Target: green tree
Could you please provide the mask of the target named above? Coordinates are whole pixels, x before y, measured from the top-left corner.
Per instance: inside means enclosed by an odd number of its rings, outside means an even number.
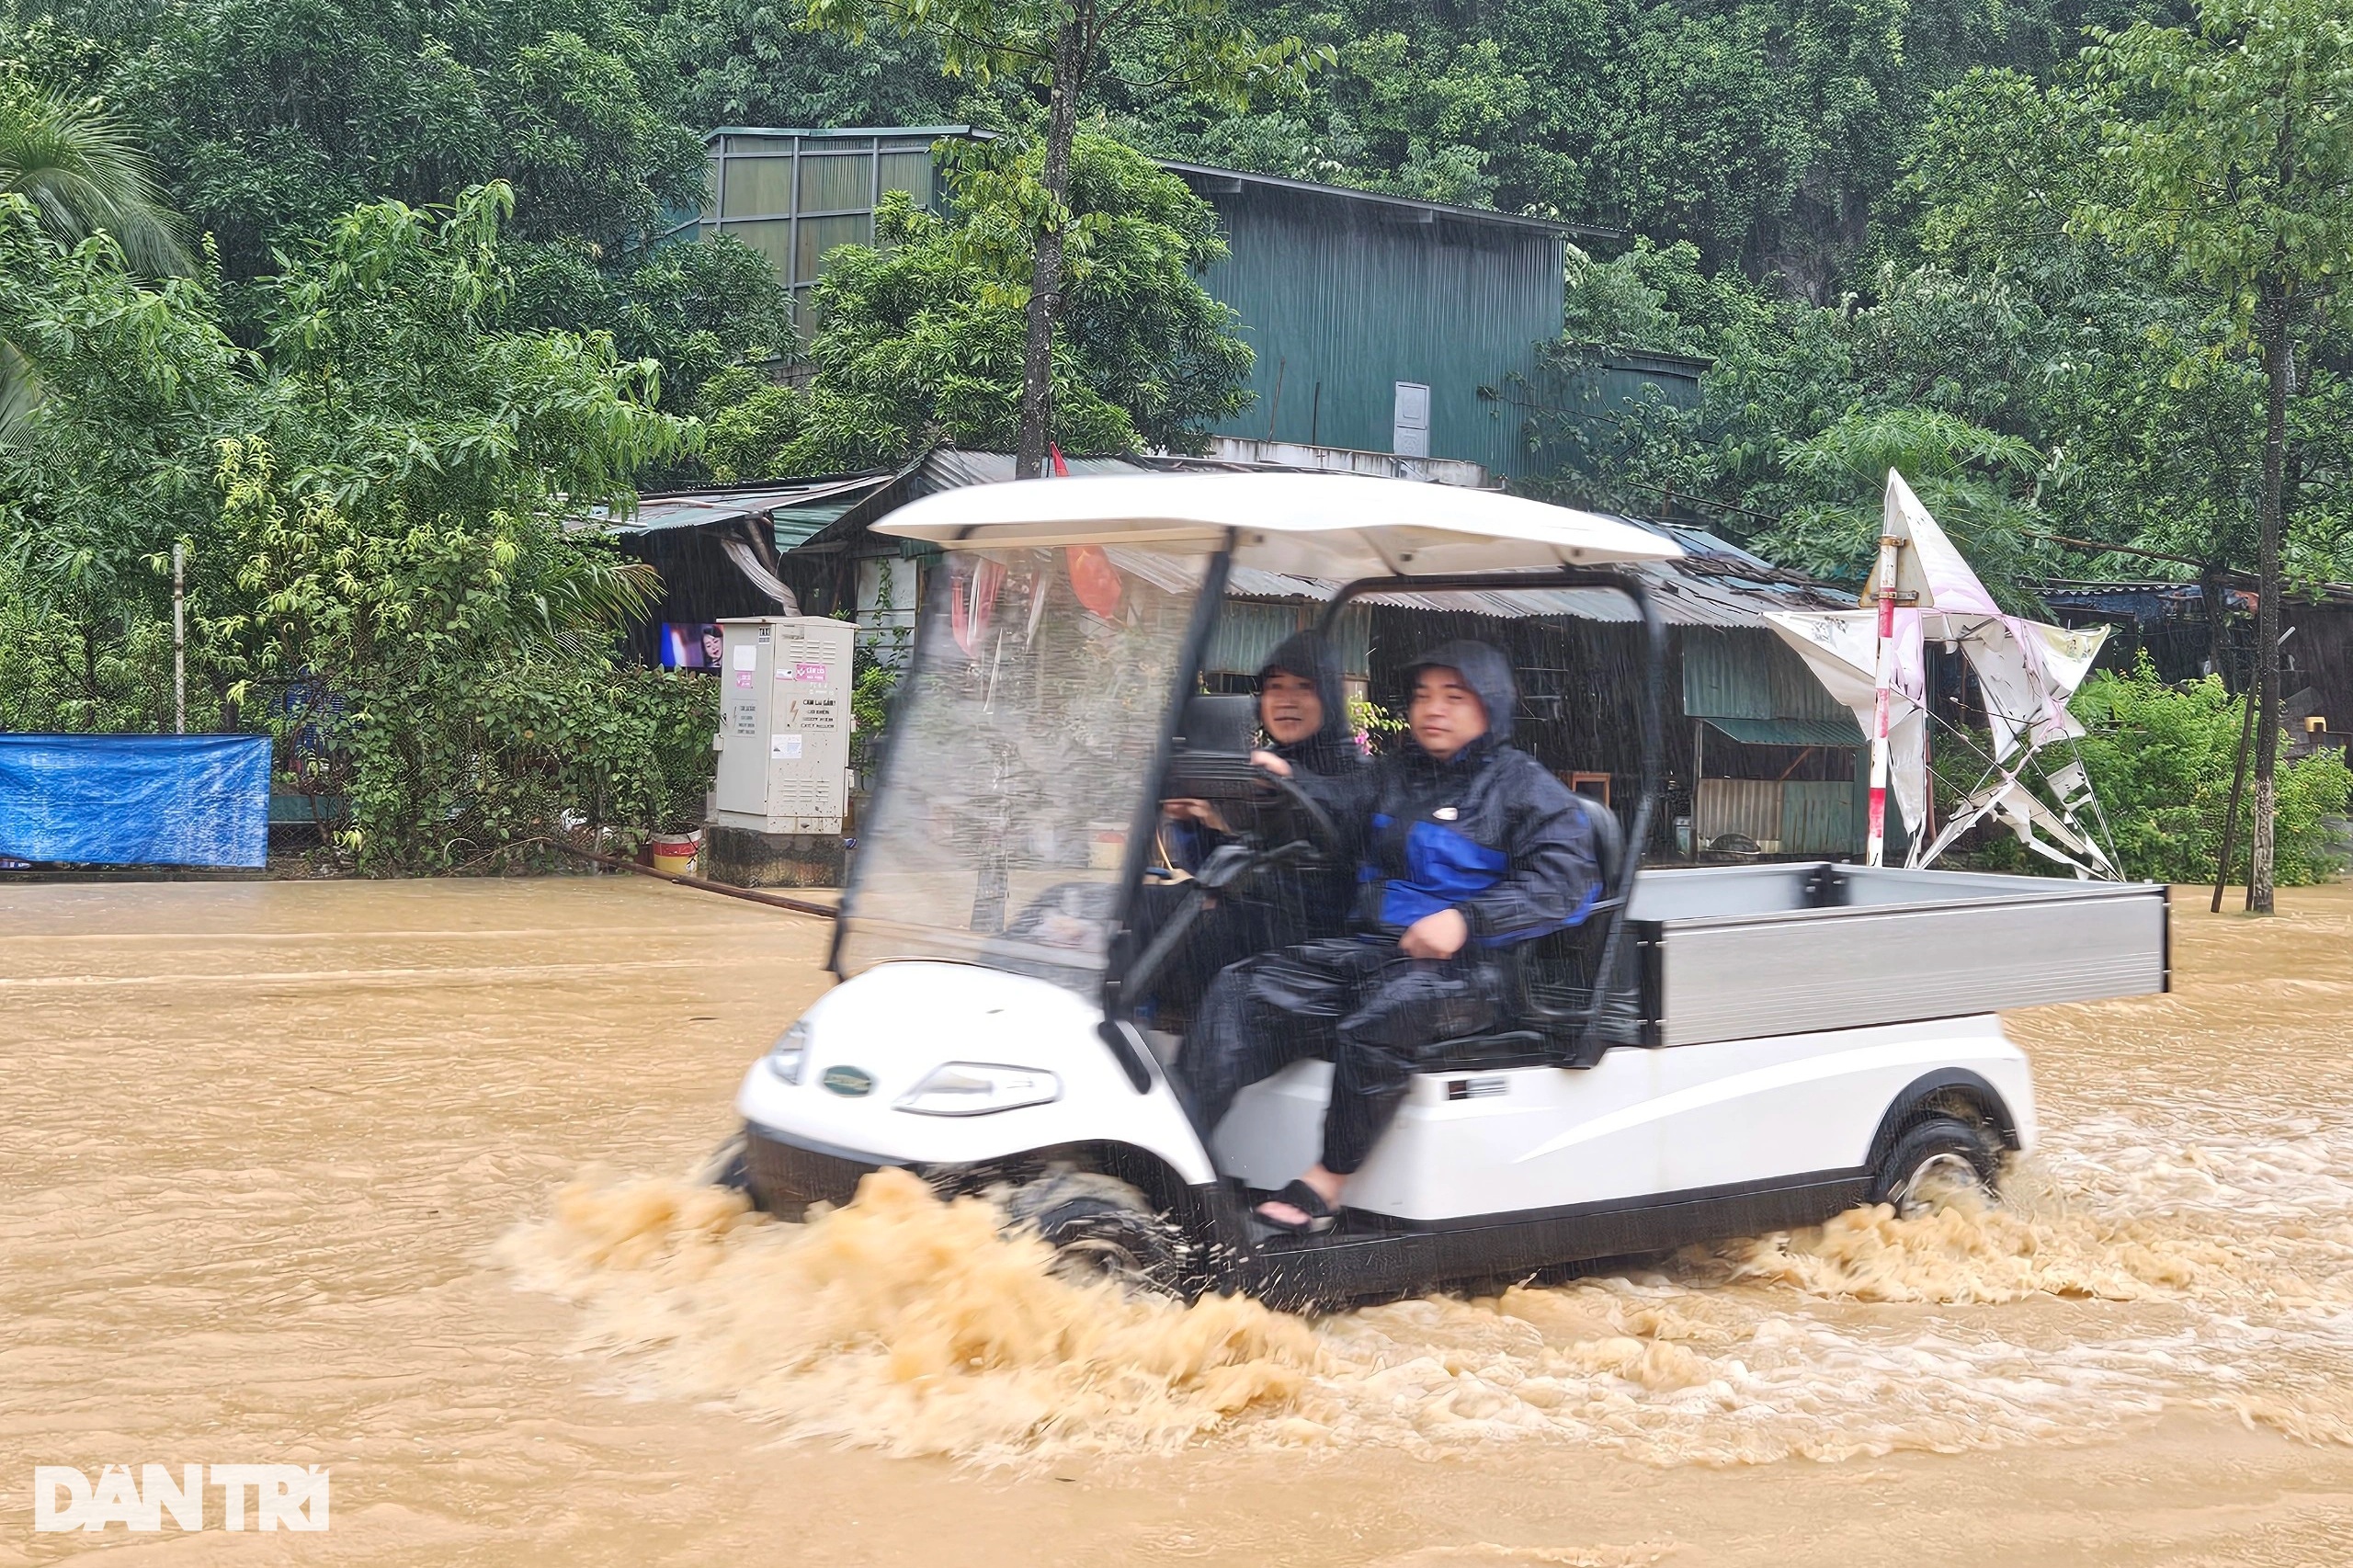
[[[502,328],[508,282],[499,240],[510,192],[471,189],[446,211],[377,203],[345,215],[255,288],[256,353],[232,343],[201,281],[142,281],[105,234],[61,251],[21,198],[0,198],[0,331],[24,345],[51,390],[31,417],[30,438],[0,458],[0,717],[30,727],[117,727],[155,721],[168,619],[161,562],[176,540],[191,546],[192,657],[200,715],[229,699],[267,713],[280,740],[280,770],[351,800],[345,849],[369,869],[452,868],[574,824],[634,833],[676,819],[707,767],[710,686],[616,669],[615,631],[649,606],[652,576],[583,528],[593,508],[631,500],[638,474],[682,451],[695,427],[657,409],[655,366],[621,357],[608,335]]]
[[[1029,256],[1016,449],[1017,478],[1035,478],[1043,472],[1054,382],[1053,337],[1063,313],[1065,264],[1079,218],[1071,204],[1073,148],[1083,108],[1102,75],[1123,67],[1132,71],[1126,86],[1206,93],[1241,110],[1256,92],[1298,87],[1321,58],[1291,37],[1262,44],[1224,0],[809,0],[812,21],[857,40],[880,28],[936,40],[945,71],[981,81],[1012,77],[1044,94],[1039,156],[997,165],[1019,176],[1005,187],[1004,214],[1017,223]]]
[[[2158,680],[2145,663],[2133,672],[2096,674],[2071,705],[2088,731],[2079,748],[2129,875],[2154,881],[2195,882],[2213,876],[2227,811],[2246,698],[2233,699],[2218,678],[2174,688]],[[2353,780],[2338,755],[2320,751],[2282,771],[2277,813],[2275,876],[2290,886],[2322,881],[2345,869],[2330,839],[2326,819],[2345,812]],[[2246,876],[2250,862],[2249,823],[2240,818],[2231,876]]]
[[[126,126],[94,102],[74,100],[58,89],[37,87],[6,62],[0,62],[0,194],[19,196],[30,203],[43,232],[67,250],[97,233],[108,233],[134,267],[153,278],[189,271],[178,220],[164,203],[143,150]],[[0,338],[0,440],[19,427],[39,389],[21,350]]]
[[[703,165],[699,137],[676,119],[679,77],[637,0],[561,0],[526,6],[469,6],[438,0],[189,0],[186,5],[67,7],[37,42],[50,85],[101,95],[148,140],[174,206],[217,243],[224,275],[237,282],[274,271],[273,249],[315,233],[353,206],[387,198],[420,205],[450,201],[467,187],[503,178],[518,193],[512,238],[583,244],[598,262],[620,261],[660,232],[664,211],[699,205]]]
[[[74,99],[59,89],[38,87],[0,63],[0,194],[17,194],[31,202],[43,230],[66,249],[102,231],[111,235],[133,268],[151,278],[189,272],[180,220],[168,207],[154,180],[153,166],[131,127],[94,101]]]
[[[938,218],[894,194],[877,213],[879,248],[848,246],[832,252],[815,299],[819,328],[807,355],[815,370],[805,393],[741,374],[712,384],[704,396],[712,473],[722,480],[895,463],[932,439],[997,450],[1016,443],[1021,416],[1030,254],[1017,193],[1035,185],[1039,148],[994,142],[965,151],[951,168],[950,215]],[[1251,351],[1233,332],[1233,314],[1202,290],[1196,276],[1225,254],[1212,210],[1175,176],[1111,139],[1081,133],[1074,148],[1067,280],[1051,367],[1057,438],[1075,452],[1117,452],[1149,446],[1198,450],[1206,428],[1245,407]]]
[[[502,237],[501,255],[512,262],[514,283],[499,318],[502,326],[573,331],[591,324],[610,331],[623,358],[658,361],[662,406],[674,411],[691,409],[705,381],[729,368],[781,358],[795,347],[790,300],[768,258],[724,233],[699,240],[677,240],[657,246],[642,264],[626,271],[601,268],[578,246],[512,244]]]
[[[61,250],[26,198],[0,196],[0,340],[13,346],[44,390],[16,440],[0,446],[0,550],[14,588],[46,608],[44,639],[75,664],[85,699],[99,701],[108,647],[126,618],[156,619],[168,600],[151,562],[209,517],[212,436],[253,418],[260,389],[256,365],[219,329],[211,293],[199,278],[142,279],[107,232]]]
[[[2265,401],[2257,517],[2259,731],[2255,768],[2255,824],[2248,907],[2270,913],[2279,702],[2279,609],[2289,405],[2295,391],[2299,355],[2337,303],[2339,278],[2353,249],[2353,17],[2333,0],[2202,0],[2196,28],[2142,25],[2101,38],[2079,90],[2106,118],[2098,147],[2114,186],[2078,206],[2072,222],[2131,254],[2158,255],[2208,291],[2218,333],[2208,357],[2247,344],[2262,366]]]
[[[2032,602],[2011,586],[2024,563],[2021,530],[2033,512],[2033,487],[2046,460],[2029,441],[1992,432],[1950,413],[1914,406],[1850,413],[1813,437],[1785,449],[1780,460],[1796,500],[1757,542],[1776,559],[1836,581],[1859,582],[1870,574],[1883,527],[1881,497],[1890,469],[1902,473],[1932,515],[1949,530],[1989,587],[2020,612],[2033,613]]]
[[[873,34],[856,40],[839,32],[812,31],[804,7],[775,6],[767,0],[667,0],[656,29],[667,54],[676,61],[683,80],[680,117],[699,131],[721,127],[926,126],[961,122],[974,118],[962,100],[975,92],[974,85],[943,75],[938,44],[929,35]]]

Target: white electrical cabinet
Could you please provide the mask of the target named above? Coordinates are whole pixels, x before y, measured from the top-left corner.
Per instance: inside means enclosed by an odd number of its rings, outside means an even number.
[[[840,835],[847,799],[855,626],[829,619],[779,617],[722,619],[723,648],[713,821],[717,824],[774,834]]]

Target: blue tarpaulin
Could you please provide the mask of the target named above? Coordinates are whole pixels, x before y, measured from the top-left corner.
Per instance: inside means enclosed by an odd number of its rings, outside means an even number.
[[[270,744],[267,735],[225,734],[174,735],[0,733],[0,855],[32,861],[113,864],[262,867],[266,860]]]

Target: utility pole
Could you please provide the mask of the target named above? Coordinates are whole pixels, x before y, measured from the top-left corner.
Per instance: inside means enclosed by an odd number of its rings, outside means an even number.
[[[187,733],[185,665],[185,591],[184,587],[185,543],[176,540],[173,547],[174,622],[174,686],[175,733]]]

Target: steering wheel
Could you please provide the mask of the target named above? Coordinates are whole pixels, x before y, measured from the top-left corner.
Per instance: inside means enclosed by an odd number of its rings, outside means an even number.
[[[1274,788],[1298,813],[1305,828],[1308,843],[1321,857],[1335,864],[1346,864],[1348,858],[1346,843],[1326,812],[1290,777],[1273,773],[1263,768],[1256,770],[1258,778]]]

